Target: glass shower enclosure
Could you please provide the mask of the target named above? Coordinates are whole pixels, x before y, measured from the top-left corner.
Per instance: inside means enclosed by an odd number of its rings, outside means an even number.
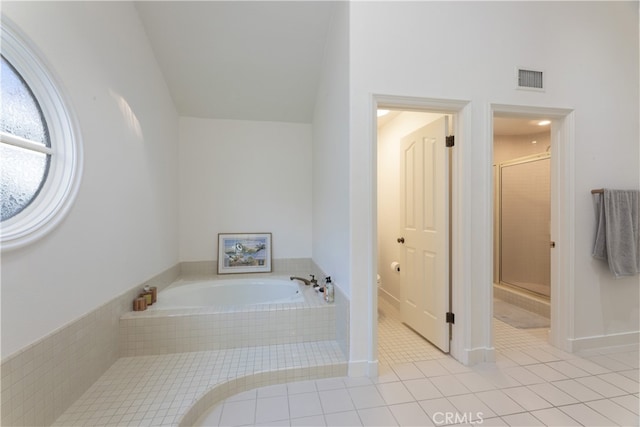
[[[547,152],[506,161],[497,165],[496,175],[496,203],[499,247],[497,255],[498,279],[501,284],[517,288],[549,299],[550,292],[550,154]]]

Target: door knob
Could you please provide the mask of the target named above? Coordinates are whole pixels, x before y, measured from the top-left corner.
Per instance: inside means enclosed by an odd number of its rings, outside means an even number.
[[[403,244],[404,244],[405,240],[404,237],[399,237],[398,239],[397,237],[397,242]]]

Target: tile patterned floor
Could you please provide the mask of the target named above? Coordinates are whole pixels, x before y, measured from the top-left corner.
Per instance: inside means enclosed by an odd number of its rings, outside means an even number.
[[[379,348],[380,376],[372,379],[343,377],[290,383],[254,389],[234,396],[214,406],[197,421],[199,426],[229,426],[258,425],[288,426],[412,426],[453,425],[514,426],[639,426],[639,354],[637,349],[615,349],[588,352],[578,355],[565,353],[547,344],[545,330],[519,330],[494,319],[494,332],[497,354],[496,363],[465,367],[433,347],[399,322],[393,308],[380,299]]]
[[[217,385],[224,384],[231,392],[224,395],[228,396],[238,391],[275,382],[294,381],[311,378],[320,378],[346,374],[346,363],[341,350],[335,341],[322,341],[294,344],[285,344],[245,348],[170,354],[166,355],[127,357],[120,358],[66,411],[55,421],[54,426],[176,426],[191,407]],[[256,372],[270,371],[265,374],[251,375]]]

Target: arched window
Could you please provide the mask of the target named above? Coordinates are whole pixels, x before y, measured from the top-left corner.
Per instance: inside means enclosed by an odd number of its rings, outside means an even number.
[[[0,230],[2,249],[9,249],[25,245],[43,235],[59,223],[68,210],[77,192],[81,170],[81,151],[77,130],[69,110],[51,74],[27,42],[3,16],[1,48],[0,91],[0,178],[1,224]]]

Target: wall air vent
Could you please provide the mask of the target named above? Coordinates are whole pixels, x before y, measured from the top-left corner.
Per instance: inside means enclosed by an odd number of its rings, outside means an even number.
[[[521,68],[517,70],[518,74],[517,76],[518,82],[517,86],[519,89],[540,90],[544,90],[543,81],[543,71],[538,71]]]

